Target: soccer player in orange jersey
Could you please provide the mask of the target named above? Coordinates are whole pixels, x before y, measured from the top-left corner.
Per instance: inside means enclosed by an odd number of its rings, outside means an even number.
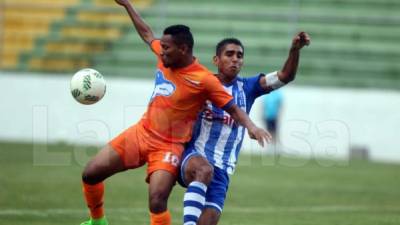
[[[192,132],[192,128],[198,114],[207,100],[211,100],[214,104],[230,113],[233,119],[248,129],[249,136],[256,140],[262,145],[272,137],[268,132],[255,126],[244,111],[239,108],[234,102],[232,96],[227,93],[217,78],[194,58],[192,53],[193,45],[193,38],[189,28],[183,25],[176,25],[166,28],[160,41],[155,38],[152,31],[132,6],[128,0],[117,0],[115,1],[126,9],[139,35],[157,56],[158,60],[154,91],[146,112],[139,122],[126,130],[108,143],[87,165],[82,174],[84,196],[90,211],[90,219],[81,225],[104,225],[108,223],[104,215],[103,205],[104,187],[103,181],[114,174],[123,171],[140,167],[147,163],[147,176],[146,180],[149,184],[149,204],[151,225],[171,225],[171,220],[167,205],[168,198],[176,179],[184,144],[190,140]]]

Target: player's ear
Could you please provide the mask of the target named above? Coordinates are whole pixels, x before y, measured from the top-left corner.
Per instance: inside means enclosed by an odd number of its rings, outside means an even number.
[[[185,55],[189,53],[189,48],[186,44],[182,44],[178,46],[178,48],[182,55]]]
[[[219,60],[218,56],[213,56],[213,63],[216,67],[218,64]]]

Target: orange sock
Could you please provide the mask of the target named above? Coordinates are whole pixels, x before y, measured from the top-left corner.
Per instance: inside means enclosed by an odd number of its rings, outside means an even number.
[[[83,182],[83,191],[86,202],[89,209],[91,218],[96,219],[102,218],[104,215],[103,203],[104,189],[104,183],[102,182],[99,183],[94,185],[90,185]]]
[[[168,210],[164,211],[166,212],[158,213],[150,213],[150,219],[151,225],[171,225],[171,216]]]

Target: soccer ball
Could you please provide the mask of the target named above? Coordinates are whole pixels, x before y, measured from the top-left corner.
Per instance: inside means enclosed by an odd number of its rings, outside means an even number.
[[[80,103],[87,105],[93,104],[97,102],[102,99],[106,91],[106,84],[104,79],[102,75],[97,71],[93,69],[89,68],[85,68],[76,72],[72,78],[70,85],[71,93],[74,98]]]

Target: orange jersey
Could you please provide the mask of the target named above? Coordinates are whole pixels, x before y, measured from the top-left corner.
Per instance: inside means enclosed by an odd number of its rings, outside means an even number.
[[[190,140],[194,123],[206,100],[210,100],[217,106],[221,108],[227,107],[234,103],[232,96],[227,93],[218,79],[206,68],[197,61],[197,60],[187,67],[173,70],[169,68],[164,67],[160,57],[161,47],[159,39],[151,42],[151,47],[153,51],[158,57],[155,86],[147,111],[142,117],[141,122],[145,128],[165,141],[179,143],[184,143]]]

